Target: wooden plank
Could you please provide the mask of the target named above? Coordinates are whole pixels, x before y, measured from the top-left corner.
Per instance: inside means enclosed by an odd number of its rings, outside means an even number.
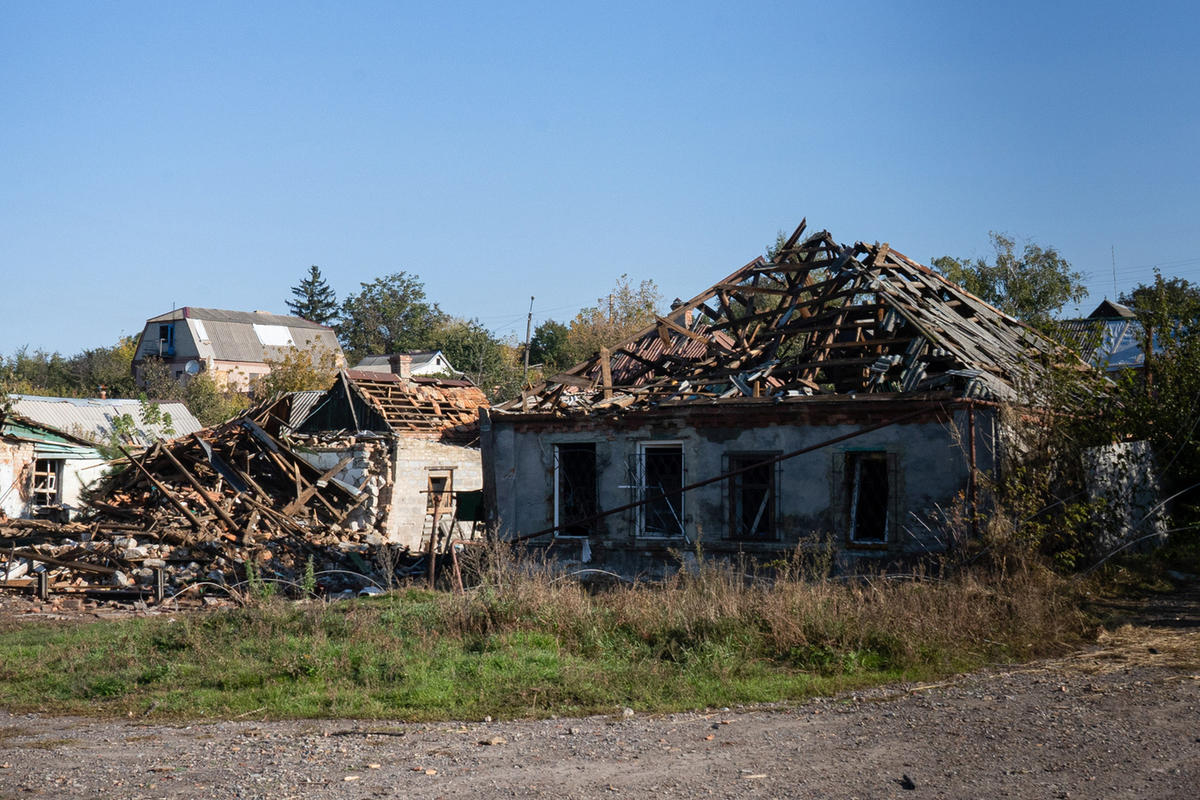
[[[138,460],[132,457],[123,446],[118,445],[119,449],[134,466],[179,510],[188,520],[196,530],[203,530],[205,526],[166,486],[147,470],[145,466]]]
[[[601,369],[601,382],[603,389],[603,398],[608,399],[612,397],[613,392],[610,356],[608,348],[602,347],[599,352],[600,365]]]
[[[323,473],[321,477],[302,491],[295,500],[288,504],[282,511],[285,515],[292,515],[298,512],[319,489],[321,484],[332,478],[346,466],[353,461],[353,456],[349,456],[340,461],[337,465]]]
[[[210,497],[208,492],[185,466],[178,460],[169,447],[163,446],[162,451],[175,466],[201,498],[217,515],[230,533],[238,534],[241,529],[228,513],[223,509]]]

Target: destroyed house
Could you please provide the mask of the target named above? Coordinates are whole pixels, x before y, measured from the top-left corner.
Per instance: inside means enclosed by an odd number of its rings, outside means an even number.
[[[8,398],[10,412],[5,423],[5,441],[0,450],[0,509],[9,517],[68,516],[78,512],[82,503],[82,492],[102,477],[107,462],[95,445],[118,443],[137,450],[161,438],[192,433],[201,430],[200,424],[182,403],[157,403],[162,420],[152,424],[143,419],[143,405],[139,400],[106,398],[66,398],[12,394]]]
[[[368,494],[348,522],[357,528],[378,531],[385,540],[415,549],[427,547],[431,531],[445,532],[460,514],[459,501],[468,493],[479,493],[483,485],[478,444],[478,408],[488,405],[484,394],[469,381],[343,369],[332,387],[317,399],[297,395],[292,401],[312,407],[303,420],[296,423],[290,405],[281,405],[275,417],[292,428],[290,437],[298,453],[323,472],[331,470],[338,479]]]
[[[148,360],[159,359],[178,381],[202,372],[208,372],[220,383],[241,391],[249,391],[254,380],[271,372],[270,361],[278,361],[300,349],[319,357],[330,353],[339,367],[346,363],[334,329],[298,317],[279,315],[261,311],[248,312],[192,307],[184,307],[148,319],[139,338],[133,364],[134,377],[142,384]]]
[[[0,411],[0,517],[27,518],[46,516],[62,519],[79,508],[82,489],[101,477],[106,461],[91,442],[79,436],[10,411]]]
[[[483,413],[481,435],[488,514],[502,537],[548,547],[560,557],[631,574],[668,563],[698,545],[708,554],[743,553],[775,558],[813,542],[832,549],[846,569],[865,559],[880,565],[946,549],[952,534],[942,522],[954,508],[978,509],[978,475],[996,471],[1007,442],[999,411],[1005,401],[1019,402],[1058,348],[1043,336],[884,244],[839,245],[827,231],[803,238],[803,223],[772,260],[756,259],[687,302],[679,302],[647,328],[513,400]]]

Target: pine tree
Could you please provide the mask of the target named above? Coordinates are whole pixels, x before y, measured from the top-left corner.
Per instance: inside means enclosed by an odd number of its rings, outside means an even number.
[[[292,294],[298,299],[287,301],[287,305],[292,314],[323,325],[329,325],[337,318],[338,310],[335,293],[322,277],[319,266],[311,265],[308,276],[297,286],[291,288]]]

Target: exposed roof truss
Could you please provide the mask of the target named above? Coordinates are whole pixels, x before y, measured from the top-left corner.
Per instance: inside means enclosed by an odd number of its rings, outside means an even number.
[[[736,397],[766,397],[945,391],[971,396],[1012,397],[1022,381],[1040,369],[1038,356],[1055,352],[1056,346],[1043,336],[885,244],[839,245],[826,230],[804,238],[804,221],[771,262],[759,257],[625,341],[606,349],[503,408],[512,411],[540,411],[654,405]]]

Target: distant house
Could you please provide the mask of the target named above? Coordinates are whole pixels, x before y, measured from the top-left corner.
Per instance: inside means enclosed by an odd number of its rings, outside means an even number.
[[[9,394],[10,410],[0,416],[0,512],[9,517],[32,517],[46,514],[68,516],[79,508],[81,492],[101,476],[107,461],[96,447],[97,443],[110,441],[115,432],[123,431],[123,442],[132,447],[142,447],[159,438],[191,434],[202,429],[200,424],[182,403],[161,403],[158,409],[170,418],[170,424],[148,425],[142,420],[139,400],[63,398]]]
[[[253,379],[270,374],[268,359],[280,360],[290,352],[301,349],[334,354],[338,366],[345,366],[345,359],[333,329],[298,317],[278,315],[262,311],[245,312],[191,307],[185,307],[148,319],[139,340],[133,363],[134,375],[140,385],[144,383],[146,364],[153,359],[161,359],[175,379],[186,380],[185,376],[208,372],[220,382],[240,391],[250,390]]]
[[[1068,338],[1078,349],[1082,358],[1095,367],[1110,373],[1126,370],[1142,370],[1145,365],[1145,331],[1134,310],[1127,306],[1106,299],[1085,319],[1064,321],[1062,325]],[[1157,340],[1154,345],[1154,352],[1162,352]]]
[[[427,376],[436,375],[446,377],[457,377],[462,374],[453,367],[440,350],[431,350],[421,351],[414,350],[391,354],[366,356],[353,369],[362,372],[405,374],[417,376]]]

